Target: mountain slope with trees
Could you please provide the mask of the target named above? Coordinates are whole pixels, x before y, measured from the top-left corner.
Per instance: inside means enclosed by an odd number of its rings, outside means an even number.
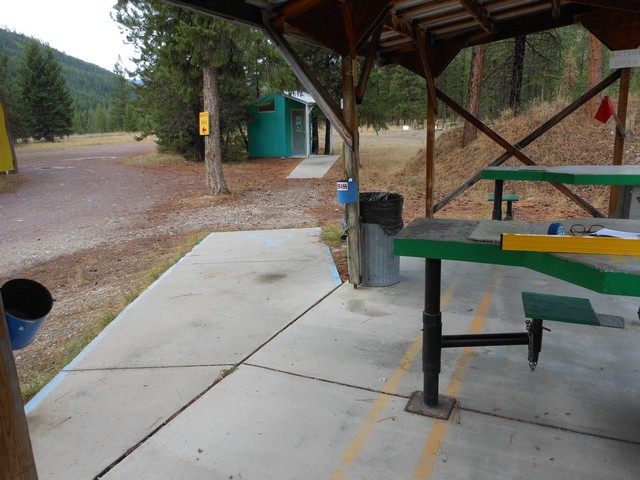
[[[18,84],[20,80],[19,67],[24,62],[25,50],[31,43],[51,52],[51,60],[56,64],[65,83],[73,104],[71,116],[72,122],[69,133],[102,133],[112,131],[135,131],[139,130],[138,119],[133,103],[135,96],[132,82],[126,77],[126,73],[119,63],[114,66],[114,71],[110,72],[100,67],[65,54],[35,39],[0,28],[0,93],[4,96],[12,128],[13,136],[17,139],[25,139],[29,138],[27,126],[35,120],[26,116],[29,112],[22,104],[28,100],[22,97]]]
[[[95,109],[100,103],[104,106],[109,105],[116,75],[112,72],[98,66],[70,56],[53,48],[54,57],[60,64],[61,72],[67,83],[71,96],[79,112]],[[27,36],[0,28],[0,54],[8,57],[8,76],[13,79],[17,78],[17,68],[23,53],[25,43],[32,39]]]

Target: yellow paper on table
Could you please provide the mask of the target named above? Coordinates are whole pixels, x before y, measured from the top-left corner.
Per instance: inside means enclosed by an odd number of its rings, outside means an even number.
[[[5,108],[2,102],[0,100],[0,171],[11,171],[15,170],[15,165],[13,149],[12,149],[8,132],[5,112]]]

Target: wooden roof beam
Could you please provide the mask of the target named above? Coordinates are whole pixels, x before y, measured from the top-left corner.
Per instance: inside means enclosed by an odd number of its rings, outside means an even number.
[[[617,0],[573,0],[572,3],[590,6],[605,8],[611,10],[616,10],[625,12],[632,13],[640,14],[640,3],[636,2],[624,2]]]
[[[246,24],[258,28],[262,28],[262,14],[260,9],[247,3],[230,0],[217,0],[215,3],[215,9],[210,8],[212,2],[205,0],[193,0],[189,1],[181,0],[161,0],[165,3],[169,3],[199,13],[209,15],[214,15],[229,20]]]
[[[464,41],[463,48],[510,38],[520,35],[525,35],[555,28],[559,28],[576,23],[574,16],[566,7],[560,13],[559,18],[553,18],[548,11],[533,13],[528,16],[527,21],[517,20],[496,23],[494,27],[494,31],[490,33],[482,32],[468,36]]]
[[[586,14],[578,15],[577,20],[606,46],[611,50],[617,50],[634,49],[640,47],[640,12],[633,14],[621,11],[612,11],[599,10]]]
[[[380,38],[388,15],[392,8],[391,2],[389,2],[389,5],[380,11],[379,15],[374,22],[372,22],[369,28],[366,32],[363,37],[356,46],[356,51],[359,52],[364,48],[369,38],[374,39],[379,43]]]
[[[354,139],[353,132],[346,124],[342,114],[327,91],[320,83],[310,70],[298,56],[284,37],[274,26],[270,24],[268,13],[265,12],[263,20],[264,24],[265,32],[283,57],[286,62],[303,85],[314,98],[317,104],[322,111],[350,149],[353,149]]]
[[[443,5],[449,4],[451,0],[433,0],[427,4],[423,4],[414,6],[400,10],[397,13],[403,16],[426,15],[436,10]]]
[[[416,35],[419,39],[417,43],[421,61],[424,72],[424,77],[426,80],[427,88],[429,97],[432,103],[433,113],[437,115],[437,108],[436,91],[434,75],[430,66],[429,59],[430,55],[429,48],[427,45],[427,35],[424,31],[416,30]]]
[[[492,21],[485,9],[480,7],[476,1],[472,0],[460,0],[463,7],[480,25],[486,33],[490,33],[493,29]]]
[[[356,89],[356,101],[359,105],[362,102],[370,74],[375,63],[381,34],[384,26],[384,17],[382,17],[376,27],[376,29],[371,36],[369,47],[359,79]]]
[[[301,15],[307,12],[318,4],[325,0],[300,0],[296,2],[290,2],[273,9],[270,19],[270,23],[276,28],[282,32],[284,25],[288,18]]]
[[[349,46],[349,52],[353,59],[355,59],[356,53],[356,45],[358,42],[355,31],[354,26],[354,17],[353,6],[352,2],[342,2],[342,17],[344,28],[346,33],[347,39]]]
[[[387,19],[387,24],[390,29],[403,36],[415,42],[417,40],[415,34],[414,26],[410,23],[394,14],[390,14]]]

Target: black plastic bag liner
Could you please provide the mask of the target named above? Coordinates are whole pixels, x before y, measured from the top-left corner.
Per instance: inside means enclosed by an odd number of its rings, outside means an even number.
[[[361,220],[363,223],[376,224],[380,225],[387,235],[394,236],[403,228],[402,212],[403,202],[403,196],[397,193],[385,192],[361,192],[359,195]]]

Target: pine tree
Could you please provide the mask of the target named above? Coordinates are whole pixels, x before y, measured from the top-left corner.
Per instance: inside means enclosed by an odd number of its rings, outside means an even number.
[[[109,112],[109,131],[125,131],[125,118],[128,105],[132,98],[132,88],[124,74],[124,70],[120,57],[115,65],[113,73],[116,75],[114,82],[114,87],[111,96],[111,102]]]
[[[28,41],[25,45],[22,59],[18,69],[19,77],[18,81],[27,122],[27,131],[32,138],[53,142],[57,138],[71,133],[74,111],[73,101],[61,72],[60,66],[53,56],[53,51],[48,46],[43,49],[34,41]]]
[[[127,38],[139,47],[140,56],[137,60],[137,72],[142,82],[140,93],[140,106],[146,110],[153,121],[152,126],[158,136],[158,145],[206,161],[206,191],[212,195],[229,193],[222,171],[221,110],[220,80],[224,75],[238,70],[243,51],[236,45],[240,38],[246,40],[253,32],[222,21],[156,1],[120,0],[115,6],[115,18],[127,31]],[[204,110],[210,113],[210,134],[203,137],[204,147],[198,131],[198,114]],[[249,82],[244,79],[244,85],[249,89]]]

